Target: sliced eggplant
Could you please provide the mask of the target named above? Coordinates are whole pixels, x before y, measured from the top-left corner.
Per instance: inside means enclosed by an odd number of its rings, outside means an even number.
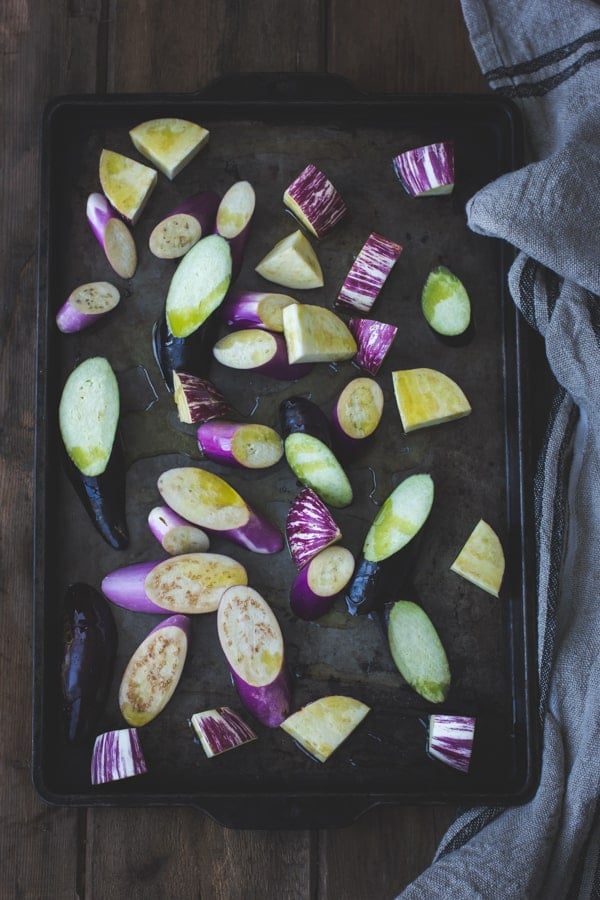
[[[354,570],[354,558],[349,549],[336,545],[326,547],[313,557],[304,568],[297,573],[290,590],[290,606],[295,615],[306,620],[315,620],[329,611],[338,596],[344,589],[350,580]]]
[[[290,363],[288,355],[288,349],[284,338],[279,332],[270,332],[257,328],[234,330],[219,339],[213,347],[213,355],[220,364],[239,371],[257,373],[281,380],[294,381],[306,376],[312,369],[311,362],[300,362]]]
[[[369,236],[354,261],[342,285],[336,301],[336,305],[357,312],[364,314],[368,313],[377,299],[402,251],[402,246],[374,232]]]
[[[172,377],[174,400],[177,406],[179,419],[182,423],[199,425],[217,418],[225,418],[234,414],[231,407],[217,388],[209,379],[181,371],[172,371]]]
[[[349,320],[348,327],[357,342],[358,348],[354,361],[359,367],[373,376],[377,374],[390,349],[398,330],[396,326],[375,320],[363,318],[354,318]]]
[[[118,641],[117,629],[109,604],[98,590],[86,583],[74,583],[68,587],[63,604],[63,651],[61,667],[61,680],[67,740],[74,743],[87,740],[92,736],[105,708],[114,668]]]
[[[381,506],[366,536],[361,556],[346,595],[347,609],[352,614],[364,614],[380,607],[393,597],[387,594],[397,593],[410,577],[419,545],[414,539],[422,533],[422,529],[430,514],[434,497],[434,484],[430,475],[419,473],[407,477],[396,487]]]
[[[262,469],[272,467],[283,457],[283,443],[278,433],[268,426],[257,423],[241,423],[216,420],[200,425],[197,431],[198,446],[206,458],[232,467],[246,469]]]
[[[198,738],[207,757],[211,758],[232,749],[238,748],[257,739],[257,735],[237,713],[228,707],[222,707],[195,713],[191,718],[191,724]]]
[[[338,191],[327,177],[311,163],[295,179],[285,191],[283,197],[284,205],[290,210],[303,226],[309,230],[315,237],[320,239],[327,235],[347,213],[347,207]]]
[[[104,733],[97,736],[93,750],[91,766],[91,781],[92,785],[108,783],[129,778],[147,773],[147,766],[136,728],[125,728]]]
[[[445,266],[438,266],[429,273],[422,291],[421,306],[424,317],[434,333],[447,342],[464,344],[473,332],[470,298],[461,280]]]
[[[126,519],[126,468],[121,445],[117,435],[120,407],[118,382],[110,364],[104,357],[92,357],[79,364],[67,378],[59,403],[59,426],[66,454],[65,463],[67,473],[94,525],[109,545],[115,549],[123,549],[128,546],[129,537]]]
[[[224,299],[230,285],[232,272],[232,259],[229,244],[226,239],[217,234],[211,234],[199,240],[185,255],[180,261],[170,283],[166,300],[165,311],[169,333],[178,338],[187,338],[204,324],[220,305]],[[191,371],[186,365],[179,367],[184,370]]]
[[[218,207],[221,199],[219,195],[213,191],[201,191],[177,206],[154,227],[149,239],[149,248],[156,257],[163,259],[177,259],[183,256],[204,236],[212,232]]]
[[[398,600],[391,608],[388,623],[388,636],[391,653],[395,664],[403,678],[412,688],[429,702],[440,703],[446,699],[451,680],[451,675],[446,653],[438,634],[430,618],[420,605],[410,600]]]
[[[170,331],[164,314],[154,325],[152,333],[152,339],[154,356],[168,391],[173,392],[175,388],[174,379],[174,373],[178,372],[201,378],[207,378],[209,373],[212,360],[212,348],[216,337],[218,326],[217,318],[210,316],[203,325],[187,337],[183,338],[175,337]]]
[[[295,397],[284,400],[280,406],[280,417],[284,439],[284,451],[287,462],[299,481],[307,487],[311,487],[325,503],[336,508],[346,507],[352,502],[353,492],[351,484],[345,471],[331,448],[332,443],[328,420],[322,410],[308,398]]]
[[[292,559],[298,570],[303,569],[311,559],[327,547],[341,540],[342,534],[340,529],[327,507],[312,488],[304,488],[295,498],[290,507],[286,520],[286,538]]]

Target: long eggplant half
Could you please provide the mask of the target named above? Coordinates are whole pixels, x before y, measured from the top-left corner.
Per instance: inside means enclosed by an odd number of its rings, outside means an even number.
[[[152,333],[153,350],[156,361],[166,386],[171,393],[174,389],[173,378],[173,372],[184,372],[190,375],[204,378],[208,376],[213,357],[212,349],[216,339],[218,324],[216,317],[211,316],[195,331],[185,338],[175,337],[169,330],[165,313],[155,324]]]
[[[85,741],[92,736],[105,707],[115,662],[118,638],[116,626],[108,601],[93,587],[84,583],[73,583],[66,591],[63,608],[63,649],[61,665],[61,682],[64,710],[66,739],[73,743]]]
[[[65,383],[59,403],[59,425],[65,452],[67,473],[95,526],[107,543],[115,549],[125,549],[129,542],[125,511],[126,497],[126,468],[118,434],[120,411],[119,387],[116,376],[108,360],[103,357],[93,357],[85,360],[72,371]]]

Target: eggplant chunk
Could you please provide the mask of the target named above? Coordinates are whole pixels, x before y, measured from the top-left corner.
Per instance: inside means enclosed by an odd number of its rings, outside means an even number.
[[[152,334],[152,339],[154,356],[168,391],[173,392],[174,388],[173,372],[185,372],[193,376],[204,378],[208,376],[212,360],[212,348],[216,338],[217,326],[217,319],[213,316],[209,317],[198,329],[186,337],[175,337],[169,330],[165,314],[155,323]]]
[[[66,737],[69,742],[81,742],[91,737],[105,707],[115,662],[118,637],[115,623],[108,601],[93,587],[84,583],[74,583],[68,587],[63,604],[63,647],[61,669],[61,681],[64,711]]]

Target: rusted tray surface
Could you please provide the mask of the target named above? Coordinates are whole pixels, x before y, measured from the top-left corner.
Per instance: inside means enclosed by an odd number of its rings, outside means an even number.
[[[291,827],[344,824],[374,804],[389,802],[518,802],[528,797],[537,777],[532,574],[525,391],[526,349],[518,318],[505,292],[506,254],[501,243],[471,233],[465,223],[464,203],[482,185],[518,164],[520,128],[514,108],[492,97],[376,97],[357,94],[342,83],[274,78],[234,81],[195,96],[60,97],[47,110],[44,122],[40,258],[35,583],[34,781],[48,802],[85,805],[192,804],[232,827]],[[285,733],[255,725],[260,739],[241,750],[208,761],[188,725],[197,710],[228,704],[246,716],[231,683],[217,639],[215,615],[194,618],[191,650],[180,686],[167,709],[139,733],[150,771],[146,776],[92,789],[89,776],[90,746],[71,747],[61,737],[60,658],[60,610],[67,584],[82,580],[98,587],[105,573],[128,563],[165,557],[146,526],[146,514],[159,500],[155,479],[170,465],[202,464],[221,474],[283,528],[289,504],[299,488],[285,461],[262,473],[241,473],[201,461],[192,427],[181,425],[153,358],[150,332],[161,311],[176,262],[158,260],[147,250],[150,231],[179,201],[204,188],[224,192],[236,179],[247,179],[256,187],[257,207],[238,288],[270,290],[253,268],[276,241],[297,227],[281,203],[282,190],[309,161],[326,171],[351,210],[345,222],[316,246],[325,275],[325,288],[305,293],[290,291],[297,299],[331,306],[351,262],[372,230],[400,243],[404,250],[373,310],[373,317],[399,325],[397,340],[378,376],[387,400],[376,442],[348,471],[356,494],[352,507],[334,512],[347,544],[357,555],[378,504],[410,470],[430,471],[437,487],[435,505],[415,575],[416,588],[447,649],[454,681],[442,711],[477,715],[477,736],[470,774],[459,775],[426,756],[423,717],[435,709],[408,688],[395,668],[377,618],[349,616],[341,599],[327,616],[312,624],[293,617],[286,597],[294,570],[287,549],[274,556],[258,556],[215,537],[211,549],[237,556],[248,569],[250,583],[270,601],[281,624],[294,685],[294,709],[327,693],[348,693],[368,703],[373,710],[347,743],[323,766],[302,753]],[[128,551],[111,551],[89,522],[60,466],[56,411],[64,378],[78,360],[106,354],[119,376],[123,397],[122,434],[129,464],[127,496],[131,543]],[[127,135],[134,124],[161,115],[183,116],[201,123],[212,132],[207,148],[171,183],[163,175],[134,233],[141,261],[133,280],[124,283],[111,270],[84,219],[87,195],[98,188],[98,159],[103,146],[139,158]],[[457,381],[471,400],[473,413],[464,419],[404,436],[394,400],[390,372],[417,366],[436,367]],[[276,427],[279,401],[298,392],[313,397],[329,412],[339,390],[359,371],[350,363],[319,367],[294,385],[230,372],[214,363],[212,379],[239,410]],[[430,268],[446,263],[466,283],[474,305],[475,335],[466,347],[446,347],[428,330],[419,308],[420,291]],[[405,194],[392,171],[391,159],[403,149],[446,138],[456,141],[456,188],[452,196],[415,201]],[[477,520],[484,516],[496,529],[506,550],[507,570],[499,601],[450,573],[449,566]],[[65,337],[55,329],[54,314],[75,284],[98,279],[116,282],[125,294],[119,308],[94,329]],[[120,676],[133,650],[160,617],[114,608],[120,638],[114,682],[100,731],[123,726],[116,698]]]

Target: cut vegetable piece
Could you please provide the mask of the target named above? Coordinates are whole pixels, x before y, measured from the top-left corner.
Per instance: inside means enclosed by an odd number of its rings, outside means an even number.
[[[336,301],[336,305],[364,313],[368,313],[379,295],[391,271],[402,251],[402,246],[376,233],[371,233],[355,259],[342,285]]]
[[[470,766],[475,732],[476,721],[474,717],[437,714],[429,715],[427,752],[431,756],[458,771],[467,774]]]
[[[409,195],[416,197],[451,194],[454,186],[454,144],[449,140],[412,149],[400,154],[393,159],[393,168],[398,178]]]
[[[218,327],[218,319],[212,315],[198,328],[185,338],[175,337],[170,333],[164,313],[152,329],[152,343],[154,356],[166,386],[170,392],[174,392],[174,372],[184,372],[191,376],[207,378],[212,361],[212,350]]]
[[[430,474],[418,473],[409,476],[399,483],[386,499],[378,511],[365,539],[363,553],[366,559],[373,562],[378,562],[388,558],[406,546],[420,530],[428,519],[434,501],[434,484]]]
[[[495,531],[484,520],[480,520],[477,524],[457,557],[451,566],[451,570],[495,597],[498,597],[504,575],[505,565],[505,558],[501,543]]]
[[[331,755],[350,735],[358,726],[370,710],[369,706],[351,697],[339,695],[334,695],[321,698],[307,705],[287,718],[281,725],[282,729],[298,742],[307,752],[321,762],[325,762]]]
[[[285,294],[265,292],[239,291],[235,293],[230,293],[221,308],[222,317],[228,326],[239,328],[263,328],[268,331],[281,333],[283,329],[283,310],[286,306],[298,303],[295,299]]]
[[[249,328],[230,332],[217,341],[213,348],[213,355],[218,362],[228,367],[242,371],[257,372],[280,380],[289,381],[299,380],[312,370],[312,362],[289,362],[285,338],[278,332],[273,333],[257,328]]]
[[[290,606],[295,615],[306,620],[314,620],[325,614],[333,605],[336,599],[351,579],[354,569],[354,558],[351,552],[346,548],[336,545],[325,548],[312,558],[305,567],[297,573],[290,590]]]
[[[356,364],[373,376],[377,374],[394,340],[398,330],[396,326],[375,320],[360,318],[355,318],[348,321],[348,326],[358,345],[358,349],[354,360]]]
[[[120,405],[118,382],[110,364],[105,357],[93,357],[82,362],[71,372],[64,386],[59,405],[59,420],[61,434],[69,456],[82,474],[96,477],[105,470],[113,448],[119,419]]]
[[[444,423],[469,415],[472,410],[471,406],[461,388],[450,378],[439,371],[428,368],[409,369],[392,372],[393,387],[403,428],[406,433],[422,428]]]
[[[86,360],[74,369],[67,379],[59,402],[59,426],[65,450],[65,463],[67,474],[93,523],[106,542],[115,549],[124,549],[129,541],[125,509],[126,469],[120,442],[117,438],[120,404],[118,382],[110,364],[104,357],[94,357]]]
[[[284,439],[284,450],[287,462],[298,479],[307,487],[311,487],[326,504],[340,508],[349,505],[353,498],[352,488],[347,475],[331,448],[331,435],[327,418],[323,412],[314,402],[302,397],[291,397],[280,404],[281,429]]]
[[[246,585],[248,581],[246,570],[239,562],[225,555],[205,552],[184,554],[172,557],[156,565],[147,575],[144,586],[146,594],[150,601],[170,612],[188,614],[215,612],[225,590],[233,585]]]
[[[104,251],[107,259],[112,268],[120,277],[128,279],[133,277],[137,267],[137,252],[134,239],[128,227],[123,220],[119,218],[103,194],[94,191],[88,198],[86,208],[87,219],[93,232]]]
[[[206,756],[210,758],[228,751],[242,746],[257,739],[256,733],[241,719],[241,717],[227,706],[196,713],[191,717],[191,724],[200,741]]]
[[[256,201],[254,189],[248,181],[238,181],[227,190],[220,203],[216,217],[215,231],[229,242],[232,258],[232,281],[236,278],[241,267],[252,218],[254,214]]]
[[[283,329],[289,362],[294,363],[325,362],[339,361],[351,359],[357,351],[357,344],[346,324],[332,311],[319,306],[304,304],[295,304],[286,307],[283,311]]]
[[[61,680],[66,736],[68,741],[75,743],[91,738],[105,708],[113,672],[118,640],[116,625],[110,608],[102,594],[89,584],[75,583],[67,588],[63,608],[63,653],[61,663]]]
[[[444,266],[438,266],[429,273],[422,292],[421,305],[424,316],[430,327],[437,333],[445,337],[455,337],[463,334],[469,327],[471,320],[471,306],[469,296],[460,279]]]
[[[136,224],[156,184],[158,174],[155,170],[119,153],[104,148],[101,153],[99,167],[99,178],[103,193],[112,206],[116,210],[131,224]]]
[[[433,623],[422,607],[411,601],[401,600],[394,603],[390,611],[388,627],[388,636],[390,648],[394,662],[406,682],[418,693],[433,704],[445,701],[450,685],[451,677],[446,653]]]
[[[283,457],[283,443],[279,434],[273,429],[266,425],[251,423],[237,423],[218,420],[202,424],[197,431],[197,437],[199,448],[208,459],[239,468],[254,469],[264,469],[274,465]]]
[[[184,119],[172,118],[159,118],[140,123],[128,132],[137,151],[149,160],[164,174],[171,180],[190,162],[205,145],[209,138],[209,131],[196,123]]]
[[[186,553],[204,552],[208,550],[210,544],[208,536],[202,529],[188,522],[165,505],[153,507],[148,516],[148,524],[151,532],[166,552],[173,556]]]
[[[324,283],[322,269],[315,251],[302,231],[298,230],[280,241],[267,254],[256,267],[255,271],[265,279],[288,288],[301,290],[322,287]]]
[[[318,239],[322,238],[332,230],[335,226],[347,213],[347,208],[340,194],[326,176],[313,165],[309,164],[296,178],[285,191],[283,197],[284,204],[309,231]]]
[[[259,553],[277,553],[284,547],[283,537],[277,528],[262,514],[252,509],[240,495],[225,480],[214,474],[198,467],[181,467],[164,471],[158,479],[158,490],[166,504],[185,519],[209,531],[218,532],[246,548]]]
[[[103,594],[113,603],[118,606],[135,612],[146,613],[164,613],[164,609],[149,599],[146,593],[145,586],[146,578],[159,561],[155,560],[131,564],[114,570],[104,576],[101,586]]]
[[[181,677],[189,646],[190,621],[186,616],[176,615],[163,621],[151,631],[134,652],[123,674],[119,689],[119,706],[124,719],[130,726],[140,727],[152,721],[165,707],[173,695]]]
[[[220,305],[226,295],[231,279],[232,263],[229,243],[219,235],[213,234],[203,238],[191,248],[181,260],[172,278],[167,295],[165,311],[169,331],[175,338],[186,338],[198,329]]]
[[[163,259],[173,259],[181,257],[202,238],[213,231],[217,210],[221,199],[219,195],[213,191],[201,191],[177,206],[153,228],[149,240],[149,250],[157,257]]]
[[[283,638],[279,624],[269,605],[259,593],[250,587],[232,587],[223,594],[217,615],[218,636],[240,698],[244,705],[260,722],[268,727],[278,727],[289,713],[291,686],[285,663]]]
[[[173,371],[174,400],[177,406],[180,421],[187,424],[199,424],[233,415],[233,410],[220,392],[210,380],[184,372]]]
[[[93,748],[91,767],[91,784],[96,785],[121,780],[147,773],[147,767],[136,728],[127,728],[104,733],[97,736]]]
[[[77,286],[55,316],[59,330],[64,333],[75,333],[94,324],[118,305],[121,295],[115,286],[107,282],[92,282]]]
[[[312,488],[304,488],[295,498],[290,507],[286,520],[286,537],[292,560],[299,571],[309,563],[311,559],[327,547],[341,540],[342,534],[340,529],[327,507]]]
[[[383,413],[384,397],[381,387],[373,378],[358,377],[348,383],[338,397],[332,411],[332,417],[339,442],[346,453],[353,453],[363,447],[373,435],[379,425]]]
[[[284,440],[284,450],[287,462],[295,475],[302,484],[313,489],[325,503],[336,508],[349,506],[353,498],[352,486],[342,466],[332,451],[319,439],[304,433],[293,433]]]

